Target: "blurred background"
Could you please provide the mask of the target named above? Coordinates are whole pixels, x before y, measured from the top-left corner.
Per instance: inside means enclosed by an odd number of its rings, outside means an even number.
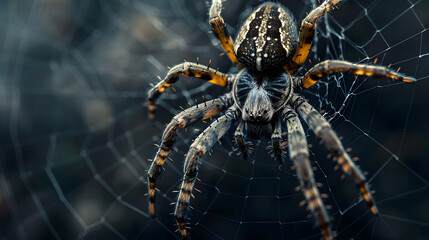
[[[156,120],[149,120],[146,102],[146,92],[159,76],[164,77],[169,68],[186,60],[208,63],[226,73],[237,71],[222,52],[208,25],[208,2],[192,0],[32,0],[0,1],[0,239],[179,239],[173,213],[176,194],[182,175],[183,157],[199,130],[207,127],[207,123],[201,123],[179,132],[174,151],[157,183],[156,219],[149,218],[147,207],[146,171],[157,149],[163,129],[173,116],[191,104],[213,98],[227,91],[197,79],[181,78],[175,86],[176,92],[169,88],[159,100]],[[319,189],[330,196],[323,201],[331,207],[332,225],[339,239],[426,239],[429,234],[429,155],[427,94],[429,89],[429,2],[424,0],[347,0],[318,22],[318,32],[309,59],[300,74],[320,60],[341,58],[356,62],[388,65],[418,79],[416,84],[405,84],[382,79],[348,76],[338,74],[325,78],[316,85],[302,93],[332,124],[352,156],[361,158],[358,164],[367,173],[381,214],[373,217],[350,179],[341,180],[342,171],[334,171],[334,162],[326,158],[328,152],[306,127],[316,179],[324,185]],[[303,199],[302,193],[294,191],[298,183],[289,158],[281,168],[267,152],[268,140],[253,140],[255,151],[246,162],[233,151],[232,130],[213,149],[213,153],[201,159],[198,187],[201,193],[194,191],[193,210],[189,211],[191,234],[194,239],[320,239],[321,235],[305,208],[298,205]],[[234,37],[240,24],[261,1],[229,0],[224,3],[223,16]],[[288,7],[299,23],[317,2],[313,0],[278,1]]]

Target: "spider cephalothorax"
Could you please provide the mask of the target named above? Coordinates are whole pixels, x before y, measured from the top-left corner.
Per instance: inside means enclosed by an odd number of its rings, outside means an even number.
[[[187,109],[175,116],[165,129],[158,151],[148,172],[149,208],[150,215],[155,216],[155,182],[174,143],[177,129],[186,127],[197,121],[210,118],[225,110],[225,114],[214,122],[195,139],[186,156],[184,167],[184,174],[174,213],[183,238],[188,238],[188,233],[185,226],[185,215],[198,171],[197,161],[238,121],[238,126],[233,136],[244,158],[248,156],[245,138],[271,138],[272,149],[278,159],[282,159],[282,132],[285,125],[287,131],[289,155],[296,168],[297,176],[309,208],[326,239],[333,238],[326,209],[322,201],[314,180],[304,131],[298,116],[304,120],[312,131],[324,141],[327,148],[331,151],[340,167],[354,182],[374,215],[379,214],[369,189],[365,177],[351,159],[328,121],[305,100],[296,93],[311,86],[324,76],[338,71],[358,75],[384,77],[410,83],[416,80],[384,67],[353,63],[341,60],[326,60],[314,66],[302,76],[294,75],[304,62],[309,54],[316,27],[316,21],[341,0],[326,0],[307,15],[302,21],[298,37],[296,24],[290,12],[279,4],[270,2],[260,5],[245,21],[234,43],[226,30],[226,26],[220,15],[222,7],[221,0],[212,0],[210,11],[210,23],[216,36],[230,59],[241,70],[236,74],[227,75],[209,67],[196,63],[187,62],[177,65],[170,70],[166,77],[149,91],[149,109],[153,119],[155,111],[154,103],[161,93],[177,81],[180,75],[196,77],[221,86],[232,88],[230,92],[220,97]]]
[[[271,123],[274,115],[278,116],[278,112],[284,105],[291,95],[292,89],[290,76],[285,72],[280,70],[263,73],[255,72],[253,76],[248,70],[242,70],[237,76],[233,86],[233,96],[234,100],[242,114],[242,120],[246,123],[246,127],[248,135],[253,138],[259,136],[270,138],[272,131]]]

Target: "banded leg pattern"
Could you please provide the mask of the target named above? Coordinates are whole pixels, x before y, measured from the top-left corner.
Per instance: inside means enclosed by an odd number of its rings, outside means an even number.
[[[298,81],[297,85],[298,89],[303,89],[308,88],[315,84],[318,80],[327,75],[332,74],[336,72],[342,72],[351,74],[369,76],[373,76],[381,78],[389,78],[398,81],[409,83],[414,83],[416,79],[395,71],[383,66],[378,66],[363,64],[357,64],[346,61],[340,60],[327,60],[318,64],[313,67],[300,79]]]
[[[286,109],[284,111],[283,117],[287,124],[288,134],[289,154],[296,168],[297,175],[299,179],[300,185],[310,209],[314,217],[326,240],[329,240],[333,238],[329,222],[329,217],[314,180],[313,172],[308,156],[309,156],[305,134],[299,119],[294,110]]]
[[[197,163],[199,157],[211,150],[214,145],[228,130],[238,117],[239,112],[235,105],[228,109],[224,116],[220,117],[217,121],[215,121],[195,139],[194,143],[191,145],[186,157],[184,167],[184,177],[181,184],[174,214],[180,231],[184,240],[188,238],[188,236],[185,225],[185,216],[186,210],[189,204],[191,194],[194,186],[198,171]]]
[[[186,62],[175,66],[170,70],[165,78],[148,91],[148,97],[150,116],[154,120],[156,108],[154,104],[157,98],[169,87],[175,83],[178,79],[180,75],[194,77],[199,78],[214,84],[225,87],[232,87],[233,79],[226,74],[222,73],[217,70],[201,64],[189,62]]]
[[[331,126],[323,116],[313,108],[310,104],[302,99],[294,102],[298,104],[297,109],[302,118],[305,120],[310,128],[317,136],[322,138],[325,143],[326,147],[332,152],[336,159],[337,163],[342,169],[344,173],[351,177],[353,181],[362,194],[364,198],[371,210],[374,215],[378,215],[378,210],[375,205],[373,197],[366,182],[366,178],[352,160],[349,155],[345,150],[340,140],[337,135],[333,130]]]
[[[192,124],[197,121],[206,119],[211,117],[231,106],[233,102],[232,95],[229,93],[221,97],[204,103],[201,103],[182,112],[175,116],[167,126],[162,136],[161,144],[148,171],[149,206],[149,211],[151,216],[155,216],[155,182],[160,173],[160,171],[163,166],[168,155],[172,148],[175,141],[176,132],[179,127],[184,128]]]
[[[302,22],[301,24],[299,37],[297,50],[292,58],[292,61],[285,67],[287,71],[291,74],[295,72],[300,68],[307,58],[310,51],[314,36],[316,27],[316,22],[322,17],[337,4],[342,0],[326,0],[320,5],[316,8],[311,11]]]
[[[222,0],[213,0],[212,3],[209,13],[210,17],[209,23],[211,24],[213,31],[215,35],[218,39],[222,47],[227,54],[231,61],[236,64],[239,69],[243,68],[242,67],[238,61],[235,55],[233,48],[234,43],[232,39],[227,30],[226,25],[222,17],[220,16],[222,8]]]

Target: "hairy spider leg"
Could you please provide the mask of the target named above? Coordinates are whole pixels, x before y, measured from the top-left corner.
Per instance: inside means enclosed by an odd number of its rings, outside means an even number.
[[[222,1],[220,0],[213,0],[212,3],[209,13],[210,17],[209,23],[211,24],[213,31],[215,35],[219,41],[222,47],[227,54],[231,61],[237,65],[240,70],[242,67],[240,63],[238,61],[233,49],[234,42],[233,41],[227,30],[226,25],[223,19],[220,15],[222,10]]]
[[[314,217],[326,240],[330,240],[333,238],[329,222],[328,214],[315,183],[313,172],[308,156],[309,156],[305,134],[299,119],[297,116],[295,111],[289,108],[285,108],[283,112],[283,118],[287,125],[288,136],[289,154],[294,164],[301,187],[308,205]]]
[[[247,148],[246,145],[244,138],[244,121],[241,120],[236,130],[234,135],[234,139],[238,147],[238,148],[241,152],[244,160],[247,160],[248,154]]]
[[[292,58],[291,62],[285,66],[285,70],[292,74],[296,72],[300,68],[307,58],[310,51],[314,36],[316,27],[316,22],[337,4],[342,0],[326,0],[320,5],[311,11],[301,23],[300,31],[297,50]]]
[[[273,132],[271,136],[272,147],[273,153],[274,153],[276,158],[279,162],[281,165],[285,162],[284,161],[282,154],[283,154],[282,145],[281,125],[281,122],[278,118],[275,123],[274,131]]]
[[[295,102],[298,111],[301,116],[306,122],[315,135],[322,138],[327,148],[334,154],[337,164],[342,167],[343,172],[350,176],[357,187],[361,192],[371,211],[374,215],[378,216],[378,210],[372,195],[366,182],[366,178],[352,160],[349,155],[345,150],[340,140],[337,135],[333,130],[331,126],[325,118],[307,102],[298,96]]]
[[[176,204],[175,213],[176,220],[183,238],[187,240],[188,236],[185,225],[185,213],[190,200],[191,194],[194,186],[198,171],[197,162],[199,157],[210,151],[216,142],[224,135],[239,116],[240,111],[237,111],[238,107],[234,105],[226,111],[225,115],[216,120],[197,137],[187,153],[184,165],[184,175]]]
[[[167,157],[175,142],[176,131],[179,127],[184,128],[200,120],[203,120],[212,117],[232,105],[233,101],[232,95],[229,93],[221,97],[204,103],[201,103],[193,107],[187,109],[176,115],[167,126],[162,136],[161,144],[159,147],[155,157],[148,171],[148,175],[147,176],[148,180],[149,202],[149,211],[151,216],[155,217],[155,182],[160,173],[160,171],[164,164]]]
[[[152,88],[148,91],[148,97],[150,116],[151,119],[154,119],[156,107],[154,105],[157,98],[169,87],[177,81],[180,75],[194,77],[202,79],[214,84],[225,87],[232,87],[235,75],[229,75],[222,73],[217,70],[201,64],[189,62],[186,62],[175,66],[168,72],[166,77]]]
[[[383,78],[390,78],[394,80],[401,81],[408,83],[414,83],[416,79],[397,72],[383,66],[376,66],[364,64],[357,64],[346,61],[340,60],[326,60],[312,67],[303,77],[299,78],[296,84],[298,89],[303,89],[308,88],[315,84],[321,78],[327,75],[332,74],[336,72],[341,72],[353,74],[357,75],[372,76]]]

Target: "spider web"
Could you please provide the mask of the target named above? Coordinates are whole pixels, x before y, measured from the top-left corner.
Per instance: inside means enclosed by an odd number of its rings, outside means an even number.
[[[208,31],[207,6],[204,1],[175,0],[154,2],[145,0],[79,1],[44,0],[34,1],[13,0],[0,2],[0,98],[0,139],[0,239],[179,239],[172,213],[177,190],[181,180],[184,155],[195,137],[207,124],[201,123],[179,132],[173,154],[157,184],[157,217],[152,219],[147,212],[145,171],[154,155],[164,126],[172,117],[190,104],[219,96],[224,90],[195,79],[182,79],[174,86],[177,93],[170,89],[158,100],[159,111],[155,121],[149,121],[145,105],[146,93],[159,74],[164,77],[170,67],[186,59],[208,64],[209,60],[223,72],[233,72],[234,68]],[[330,195],[324,203],[331,206],[332,225],[339,239],[423,239],[429,235],[429,178],[427,124],[429,117],[426,104],[429,73],[429,1],[348,0],[320,21],[307,68],[322,60],[343,58],[349,61],[387,65],[417,79],[417,83],[412,85],[380,79],[335,74],[322,80],[303,94],[331,123],[352,156],[360,158],[359,165],[368,175],[380,212],[380,217],[373,217],[349,178],[341,179],[341,171],[333,171],[335,164],[325,156],[329,153],[311,132],[307,132],[316,181],[322,183],[321,192]],[[304,207],[298,207],[304,196],[294,190],[298,183],[289,158],[281,168],[267,153],[269,144],[266,140],[253,140],[255,151],[247,162],[236,155],[231,137],[233,129],[213,149],[212,153],[201,160],[198,183],[190,212],[191,235],[196,239],[319,239],[321,235]],[[256,6],[258,1],[237,0],[225,2],[223,15],[234,33],[242,18],[237,17]],[[300,21],[317,1],[282,1]]]

